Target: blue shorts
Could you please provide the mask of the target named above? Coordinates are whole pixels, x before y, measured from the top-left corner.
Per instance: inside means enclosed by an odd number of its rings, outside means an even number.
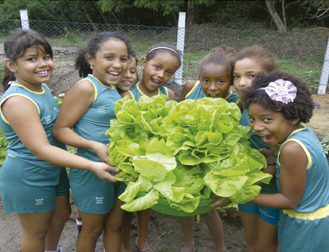
[[[264,221],[273,225],[278,225],[279,221],[280,214],[280,210],[278,209],[270,208],[262,206],[260,206],[250,202],[243,204],[239,204],[238,207],[240,211],[250,214],[255,214]]]
[[[102,180],[95,174],[87,170],[77,169],[71,168],[69,173],[70,181],[70,185],[73,196],[73,200],[79,210],[85,213],[94,214],[105,214],[109,212],[114,205],[116,197],[116,183],[111,182]]]
[[[119,197],[125,190],[127,186],[124,182],[119,181],[115,183],[115,188],[116,196]]]
[[[44,213],[53,210],[56,206],[56,197],[61,196],[69,192],[69,182],[65,167],[55,166],[51,168],[46,168],[34,165],[26,162],[22,159],[10,156],[7,157],[0,171],[0,190],[3,203],[6,213],[14,212],[18,214],[37,213]]]

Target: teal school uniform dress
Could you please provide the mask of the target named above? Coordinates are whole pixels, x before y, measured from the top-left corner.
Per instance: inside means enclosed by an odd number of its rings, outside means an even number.
[[[301,123],[302,128],[294,131],[278,149],[277,154],[277,165],[276,163],[277,172],[276,176],[278,189],[280,192],[280,171],[281,167],[279,161],[281,149],[287,142],[292,141],[297,142],[304,151],[308,159],[305,189],[301,200],[298,206],[292,210],[282,210],[278,232],[279,244],[280,252],[303,251],[311,252],[328,251],[329,245],[328,233],[329,227],[329,172],[328,161],[320,143],[312,130]]]
[[[0,172],[0,190],[6,214],[13,211],[18,214],[37,213],[42,213],[50,211],[56,207],[56,196],[60,196],[69,192],[69,185],[68,178],[65,167],[61,167],[47,162],[40,159],[35,156],[25,147],[4,116],[1,110],[0,125],[8,142],[8,153]],[[58,114],[59,109],[52,96],[50,91],[46,85],[42,84],[43,92],[35,92],[30,90],[19,84],[12,84],[1,97],[0,106],[9,98],[15,96],[22,96],[31,101],[36,107],[40,116],[40,120],[50,144],[59,148],[65,149],[65,145],[55,140],[52,136],[52,129]]]
[[[251,214],[256,214],[263,220],[273,225],[277,225],[279,221],[280,211],[279,209],[275,209],[257,205],[253,203],[249,202],[245,204],[239,204],[238,207],[243,212]],[[262,141],[260,136],[253,130],[252,134],[249,140],[251,143],[251,148],[258,149],[256,150],[263,148],[270,149],[270,146],[266,144]],[[265,194],[271,194],[278,193],[275,176],[274,175],[269,184],[261,184],[262,189],[260,193]],[[242,117],[239,122],[244,126],[250,127],[250,122],[247,108],[242,111]]]
[[[90,81],[94,87],[95,91],[95,96],[93,102],[85,113],[74,126],[73,130],[79,135],[89,140],[96,141],[105,144],[109,144],[109,136],[105,136],[105,132],[110,128],[110,120],[116,118],[114,111],[115,106],[113,103],[122,98],[114,86],[106,86],[101,83],[92,75],[88,75],[84,80]],[[87,170],[77,169],[70,169],[70,184],[74,201],[78,209],[86,213],[95,214],[104,214],[109,212],[114,205],[115,199],[117,195],[115,183],[101,180],[96,174]],[[92,161],[101,162],[100,158],[91,150],[89,149],[78,148],[77,155],[81,156]]]
[[[138,101],[141,96],[146,96],[140,89],[139,84],[140,86],[140,82],[137,83],[131,87],[132,88],[128,91],[132,96],[134,100]],[[166,87],[161,86],[158,90],[158,95],[163,94],[165,94],[167,97],[166,101],[168,101],[168,91]]]
[[[190,91],[185,97],[185,99],[191,99],[195,100],[197,99],[206,97],[201,87],[201,85],[200,81],[197,81],[194,86]],[[231,103],[232,102],[236,103],[238,99],[238,95],[237,95],[230,90],[229,91],[228,95],[224,98],[227,102]]]

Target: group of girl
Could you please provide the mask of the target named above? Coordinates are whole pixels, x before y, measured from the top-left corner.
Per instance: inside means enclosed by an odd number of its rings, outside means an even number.
[[[164,93],[170,101],[176,98],[173,91],[164,87],[181,65],[181,53],[173,47],[163,44],[153,46],[141,60],[142,73],[141,80],[137,82],[137,59],[127,40],[118,33],[107,32],[96,34],[85,48],[80,51],[76,61],[76,66],[82,79],[68,91],[59,110],[45,82],[49,80],[54,66],[52,50],[47,41],[34,30],[15,29],[8,37],[4,45],[6,55],[4,76],[2,81],[4,92],[0,101],[0,125],[8,141],[8,155],[0,171],[0,190],[6,213],[17,212],[23,231],[21,246],[22,252],[62,251],[57,246],[63,227],[71,212],[69,200],[70,187],[83,224],[76,245],[77,251],[94,251],[98,237],[103,234],[104,251],[131,251],[129,242],[132,214],[121,210],[122,201],[117,198],[125,189],[125,184],[116,181],[114,175],[120,171],[108,162],[108,137],[104,135],[110,126],[110,120],[115,118],[113,103],[125,96],[138,100],[140,96],[153,96]],[[199,81],[190,81],[185,84],[179,100],[204,98],[221,98],[238,105],[242,113],[241,124],[252,127],[253,131],[250,141],[251,148],[256,148],[266,156],[268,165],[263,171],[274,175],[269,185],[261,184],[261,194],[251,202],[239,206],[248,251],[325,251],[329,244],[325,231],[329,229],[328,163],[321,146],[313,132],[303,124],[311,118],[314,105],[306,84],[292,75],[274,70],[277,66],[270,52],[258,46],[247,47],[238,53],[228,46],[220,46],[212,51],[200,61]],[[216,209],[203,215],[214,242],[216,252],[226,252],[222,223]],[[150,215],[150,208],[137,213],[138,236],[134,245],[137,250],[145,252],[153,251],[147,243],[147,231]],[[194,217],[180,217],[185,242],[181,252],[197,251],[198,247],[193,238],[193,227]],[[229,199],[219,198],[211,207],[223,206]],[[66,145],[77,147],[77,155],[65,151]],[[65,167],[70,167],[69,181]],[[237,94],[231,91],[233,84]]]

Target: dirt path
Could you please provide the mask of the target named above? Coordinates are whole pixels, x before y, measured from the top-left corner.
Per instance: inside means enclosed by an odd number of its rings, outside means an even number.
[[[327,95],[313,95],[312,97],[314,101],[315,105],[315,109],[313,113],[313,116],[310,121],[307,125],[311,128],[320,139],[326,136],[329,136],[329,94],[325,94]]]
[[[151,215],[148,240],[150,245],[155,252],[160,252],[179,251],[182,246],[184,241],[179,220],[179,218],[158,213],[153,211]],[[0,200],[0,252],[20,252],[20,242],[22,234],[21,228],[16,213],[5,214],[2,204]],[[229,219],[222,215],[225,237],[225,243],[230,252],[239,252],[246,251],[244,248],[246,247],[243,235],[242,225],[240,219],[238,218]],[[77,230],[74,222],[76,210],[75,206],[72,202],[72,213],[64,228],[59,245],[63,248],[63,252],[75,251],[76,234]],[[201,220],[199,223],[195,222],[194,233],[195,242],[199,245],[198,252],[205,252],[214,251],[214,244],[209,234],[205,223]],[[131,238],[130,240],[132,251],[136,251],[133,247],[137,234],[136,218],[134,215],[131,231]],[[103,251],[101,236],[97,242],[96,251]]]

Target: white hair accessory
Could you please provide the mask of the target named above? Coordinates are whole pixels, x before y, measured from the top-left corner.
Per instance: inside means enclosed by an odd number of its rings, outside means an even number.
[[[178,58],[179,56],[178,52],[173,49],[169,47],[156,47],[151,49],[150,49],[148,53],[146,54],[148,55],[153,51],[159,49],[166,49],[172,51],[176,54],[177,54]]]
[[[291,82],[287,80],[279,79],[277,80],[269,83],[267,87],[263,88],[259,88],[258,90],[264,90],[267,94],[272,100],[281,102],[287,104],[290,102],[293,102],[296,97],[297,91],[297,90],[296,86]]]

